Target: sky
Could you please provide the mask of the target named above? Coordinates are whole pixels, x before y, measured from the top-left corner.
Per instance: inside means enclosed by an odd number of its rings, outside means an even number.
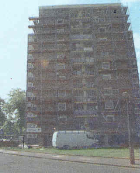
[[[135,48],[137,56],[139,72],[140,74],[140,0],[55,0],[51,1],[43,0],[21,0],[23,1],[16,0],[8,1],[10,0],[5,0],[0,2],[1,6],[0,14],[1,18],[0,35],[0,97],[7,100],[9,92],[13,89],[20,88],[26,91],[26,75],[27,53],[27,40],[28,34],[32,32],[30,28],[30,31],[27,26],[31,24],[27,18],[38,16],[39,12],[37,7],[42,6],[54,5],[85,4],[109,3],[116,3],[120,2],[129,7],[130,19],[132,26],[133,31]]]

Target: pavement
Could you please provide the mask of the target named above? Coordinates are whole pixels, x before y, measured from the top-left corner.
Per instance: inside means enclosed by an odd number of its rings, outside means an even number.
[[[111,166],[120,167],[133,168],[140,169],[140,159],[135,159],[135,165],[131,165],[130,162],[131,161],[127,158],[121,158],[103,157],[92,157],[78,156],[64,155],[52,154],[44,153],[40,153],[24,151],[20,151],[6,150],[0,149],[0,153],[9,154],[13,155],[29,157],[42,158],[53,160],[57,160],[64,161],[73,162],[84,163],[91,164],[102,165]]]

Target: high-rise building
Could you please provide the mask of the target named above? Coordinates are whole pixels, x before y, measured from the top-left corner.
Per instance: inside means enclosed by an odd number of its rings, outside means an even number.
[[[123,143],[127,133],[128,113],[132,124],[132,129],[135,125],[136,119],[139,114],[139,81],[136,57],[134,46],[132,29],[130,28],[129,15],[127,12],[127,8],[118,3],[116,4],[103,4],[81,5],[49,6],[39,7],[39,17],[31,17],[28,19],[34,23],[28,27],[32,29],[34,33],[28,35],[27,83],[27,113],[26,117],[27,127],[27,139],[29,144],[51,145],[51,141],[52,135],[55,130],[91,130],[94,134],[98,134],[103,143],[108,143],[112,145]]]

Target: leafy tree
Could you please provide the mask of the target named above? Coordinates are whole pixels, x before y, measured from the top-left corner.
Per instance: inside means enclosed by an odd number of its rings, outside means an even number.
[[[18,133],[15,123],[10,121],[11,120],[7,119],[4,124],[2,128],[4,132],[4,135],[18,135]]]
[[[6,119],[6,118],[3,108],[5,102],[1,97],[0,100],[0,125],[1,127],[4,123]]]
[[[26,96],[25,91],[20,89],[20,88],[16,89],[12,89],[9,94],[8,93],[9,98],[6,104],[5,105],[5,110],[7,114],[8,120],[9,125],[11,125],[10,123],[14,124],[14,125],[19,133],[22,134],[23,130],[24,132],[25,122],[25,114],[26,100]]]

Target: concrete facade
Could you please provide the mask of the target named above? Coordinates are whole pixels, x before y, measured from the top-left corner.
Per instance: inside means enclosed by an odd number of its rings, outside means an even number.
[[[55,130],[91,130],[96,134],[102,135],[105,140],[109,138],[112,143],[117,136],[125,136],[127,133],[127,112],[131,115],[132,126],[135,126],[136,119],[139,115],[139,82],[137,64],[132,31],[130,28],[129,15],[126,8],[120,4],[94,4],[90,5],[49,6],[39,7],[39,17],[31,17],[28,19],[34,23],[28,27],[32,29],[34,33],[28,35],[27,84],[27,113],[26,117],[27,127],[27,139],[29,144],[51,145],[51,139],[52,135]],[[126,110],[126,99],[122,96],[124,92],[129,94],[129,110]],[[121,139],[119,144],[123,142]]]

